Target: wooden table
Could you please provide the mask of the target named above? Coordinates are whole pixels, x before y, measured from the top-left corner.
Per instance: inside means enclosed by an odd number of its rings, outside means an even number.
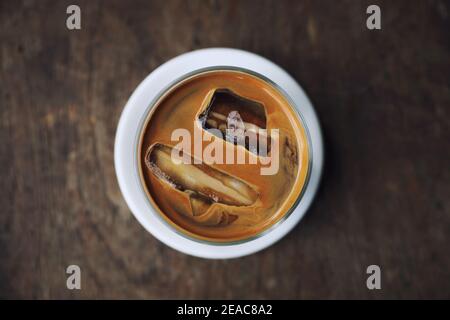
[[[82,30],[69,31],[66,27],[66,8],[73,1],[7,1],[0,2],[0,46],[1,68],[0,103],[0,298],[385,298],[450,298],[450,57],[450,6],[447,1],[234,1],[78,1],[82,15]],[[326,145],[326,164],[320,191],[312,207],[298,226],[277,244],[262,252],[240,259],[225,261],[209,261],[181,254],[163,245],[144,230],[128,209],[118,188],[113,165],[113,145],[117,122],[128,97],[144,77],[160,64],[177,55],[194,49],[217,46],[241,48],[263,55],[289,71],[307,91],[316,108],[323,127]],[[366,27],[366,7],[374,2],[382,9],[382,30],[369,31]],[[65,268],[71,264],[78,264],[82,271],[82,290],[67,290]],[[366,286],[366,267],[372,264],[380,265],[382,274],[382,289],[369,291]]]

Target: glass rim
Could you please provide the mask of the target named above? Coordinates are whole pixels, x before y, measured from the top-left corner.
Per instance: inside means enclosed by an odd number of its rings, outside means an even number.
[[[138,172],[139,187],[145,195],[146,202],[153,210],[162,212],[155,212],[158,219],[164,223],[172,231],[188,240],[207,245],[222,246],[229,246],[243,244],[260,238],[268,234],[288,219],[298,206],[309,184],[313,162],[312,154],[313,154],[311,138],[309,130],[305,120],[298,106],[283,88],[269,78],[257,72],[245,68],[233,66],[222,66],[218,65],[197,69],[184,74],[178,77],[162,89],[148,105],[139,123],[137,132],[134,141],[135,159],[134,163]],[[174,90],[185,82],[195,77],[212,72],[218,71],[227,71],[244,73],[259,79],[276,89],[286,100],[298,117],[305,131],[308,154],[308,168],[302,188],[294,203],[282,216],[278,221],[264,228],[258,233],[242,239],[236,240],[211,240],[203,239],[173,222],[169,222],[170,218],[162,216],[163,212],[158,208],[154,208],[153,199],[144,180],[144,175],[142,171],[141,152],[145,130],[151,118],[152,113],[163,99]]]

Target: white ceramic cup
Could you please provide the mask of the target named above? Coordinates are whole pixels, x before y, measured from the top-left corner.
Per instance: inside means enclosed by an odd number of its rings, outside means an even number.
[[[317,191],[323,166],[323,147],[321,131],[318,120],[311,103],[298,83],[286,72],[278,66],[265,58],[252,53],[240,50],[224,48],[211,48],[189,52],[176,57],[157,68],[142,81],[129,99],[121,115],[116,134],[114,154],[115,168],[120,188],[127,204],[138,221],[154,236],[167,245],[181,252],[202,258],[221,259],[235,258],[254,253],[271,245],[280,239],[293,229],[303,216],[310,205]],[[155,100],[177,80],[200,69],[219,67],[232,67],[245,69],[265,77],[275,84],[292,101],[293,105],[301,116],[309,135],[310,140],[311,166],[308,180],[300,201],[297,206],[287,218],[252,240],[231,244],[214,243],[195,240],[177,232],[173,227],[166,223],[152,205],[147,197],[139,175],[138,158],[139,138],[146,117],[152,107]]]

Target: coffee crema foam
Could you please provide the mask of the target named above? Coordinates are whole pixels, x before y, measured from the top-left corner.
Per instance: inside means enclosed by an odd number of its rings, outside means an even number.
[[[149,199],[158,212],[167,222],[180,231],[194,238],[215,242],[225,242],[245,240],[259,234],[282,219],[296,204],[307,179],[309,167],[309,155],[307,134],[298,115],[282,93],[269,83],[255,76],[241,71],[219,70],[203,72],[190,77],[173,86],[156,102],[146,120],[139,143],[139,164],[141,176]]]

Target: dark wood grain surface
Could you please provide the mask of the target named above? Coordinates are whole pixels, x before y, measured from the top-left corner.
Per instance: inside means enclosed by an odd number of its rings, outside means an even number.
[[[1,69],[0,100],[0,298],[403,298],[450,298],[450,5],[448,1],[170,1],[75,1],[82,9],[82,30],[69,32],[66,27],[66,8],[72,1],[2,1],[0,5],[0,47]],[[298,226],[277,244],[259,253],[240,259],[225,261],[209,261],[181,254],[160,243],[143,229],[128,209],[119,191],[113,164],[113,142],[119,116],[129,96],[143,78],[160,64],[177,55],[195,49],[216,46],[241,48],[263,55],[289,71],[304,87],[316,108],[323,127],[326,145],[326,164],[320,191],[312,207]],[[382,31],[369,31],[366,27],[366,7],[373,2],[382,8]],[[77,263],[82,269],[82,291],[67,291],[65,267]],[[372,264],[380,265],[382,272],[382,290],[369,291],[366,287],[366,267]]]

